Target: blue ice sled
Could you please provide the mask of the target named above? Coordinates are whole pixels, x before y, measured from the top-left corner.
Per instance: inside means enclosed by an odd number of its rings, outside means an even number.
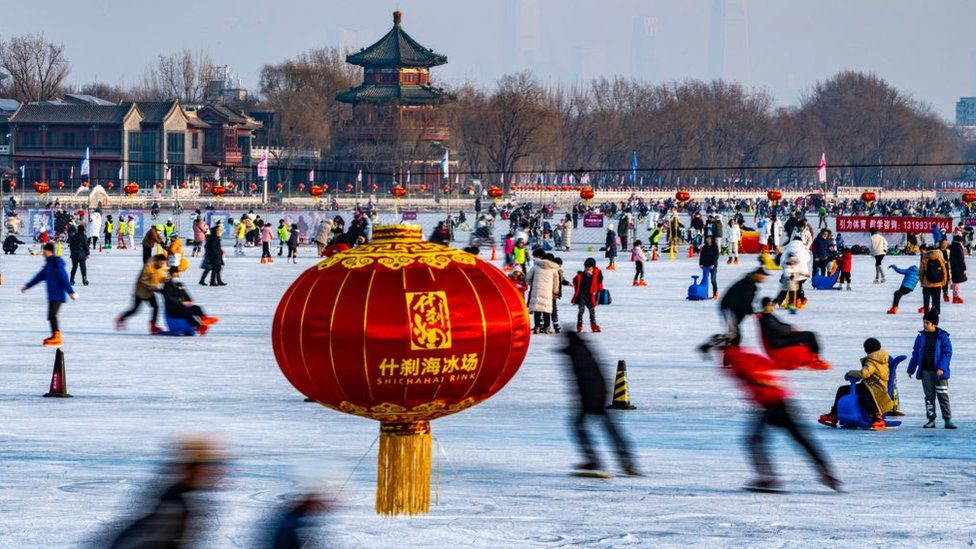
[[[706,267],[702,267],[701,282],[698,281],[699,277],[698,275],[692,276],[694,282],[688,289],[687,299],[696,301],[709,299],[708,295],[708,291],[710,279],[709,269]]]
[[[812,278],[812,285],[815,289],[820,290],[836,289],[840,291],[841,287],[837,284],[840,274],[840,270],[838,267],[832,275],[814,275]]]
[[[837,405],[837,413],[838,425],[843,428],[856,428],[869,429],[872,423],[872,419],[860,404],[855,388],[857,380],[850,380],[850,393],[840,398]],[[888,390],[889,396],[893,396],[896,374],[898,365],[907,358],[904,354],[893,358],[889,357],[888,365],[889,369],[889,377]],[[884,419],[887,427],[896,427],[901,425],[901,421]]]
[[[164,314],[168,330],[164,335],[181,336],[191,336],[196,335],[196,330],[192,324],[186,319],[172,317]]]

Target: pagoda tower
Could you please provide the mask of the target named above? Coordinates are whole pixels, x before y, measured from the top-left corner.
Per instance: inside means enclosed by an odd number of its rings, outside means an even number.
[[[342,124],[334,154],[334,165],[349,173],[340,174],[340,180],[353,182],[359,169],[363,171],[365,192],[373,183],[387,189],[395,180],[388,175],[374,175],[374,173],[397,173],[396,181],[417,190],[423,185],[431,192],[443,186],[440,162],[450,138],[449,126],[442,119],[438,106],[454,98],[430,84],[430,68],[448,63],[447,58],[419,44],[401,28],[401,11],[393,13],[393,28],[373,45],[347,56],[346,62],[363,68],[363,84],[337,95],[336,100],[352,105],[352,116]]]

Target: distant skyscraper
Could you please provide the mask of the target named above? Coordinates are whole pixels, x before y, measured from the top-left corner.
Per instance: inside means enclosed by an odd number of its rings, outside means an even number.
[[[635,17],[632,26],[631,49],[631,77],[653,81],[659,80],[657,61],[656,26],[657,22],[653,17]]]
[[[749,22],[746,0],[713,0],[710,25],[708,78],[713,79],[722,79],[738,81],[747,86],[752,86]]]
[[[976,126],[976,97],[961,97],[956,104],[956,126]]]
[[[720,79],[724,77],[725,37],[725,5],[724,0],[712,0],[709,41],[708,79]]]

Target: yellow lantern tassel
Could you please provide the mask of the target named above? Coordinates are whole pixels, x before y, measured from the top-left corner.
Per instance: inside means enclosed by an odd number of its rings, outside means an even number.
[[[431,456],[431,438],[429,421],[419,421],[412,423],[382,423],[380,429],[375,507],[376,514],[388,516],[427,514],[430,503]]]

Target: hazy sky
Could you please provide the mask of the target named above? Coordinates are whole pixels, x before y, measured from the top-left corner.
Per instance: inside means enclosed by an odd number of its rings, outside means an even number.
[[[372,43],[389,29],[394,8],[404,11],[403,27],[421,43],[449,57],[449,63],[433,75],[440,82],[472,79],[489,83],[505,73],[529,68],[547,81],[572,82],[601,75],[623,75],[655,81],[720,76],[769,90],[781,104],[794,104],[809,86],[845,68],[874,72],[933,107],[951,121],[955,102],[959,96],[976,95],[976,43],[972,39],[976,2],[972,0],[568,0],[346,0],[194,0],[109,0],[21,2],[10,1],[0,8],[0,37],[42,30],[49,39],[65,43],[73,66],[70,82],[80,83],[98,79],[113,83],[133,83],[157,54],[185,48],[207,50],[218,63],[230,65],[248,87],[256,87],[260,67],[311,48],[334,45],[358,48]]]

